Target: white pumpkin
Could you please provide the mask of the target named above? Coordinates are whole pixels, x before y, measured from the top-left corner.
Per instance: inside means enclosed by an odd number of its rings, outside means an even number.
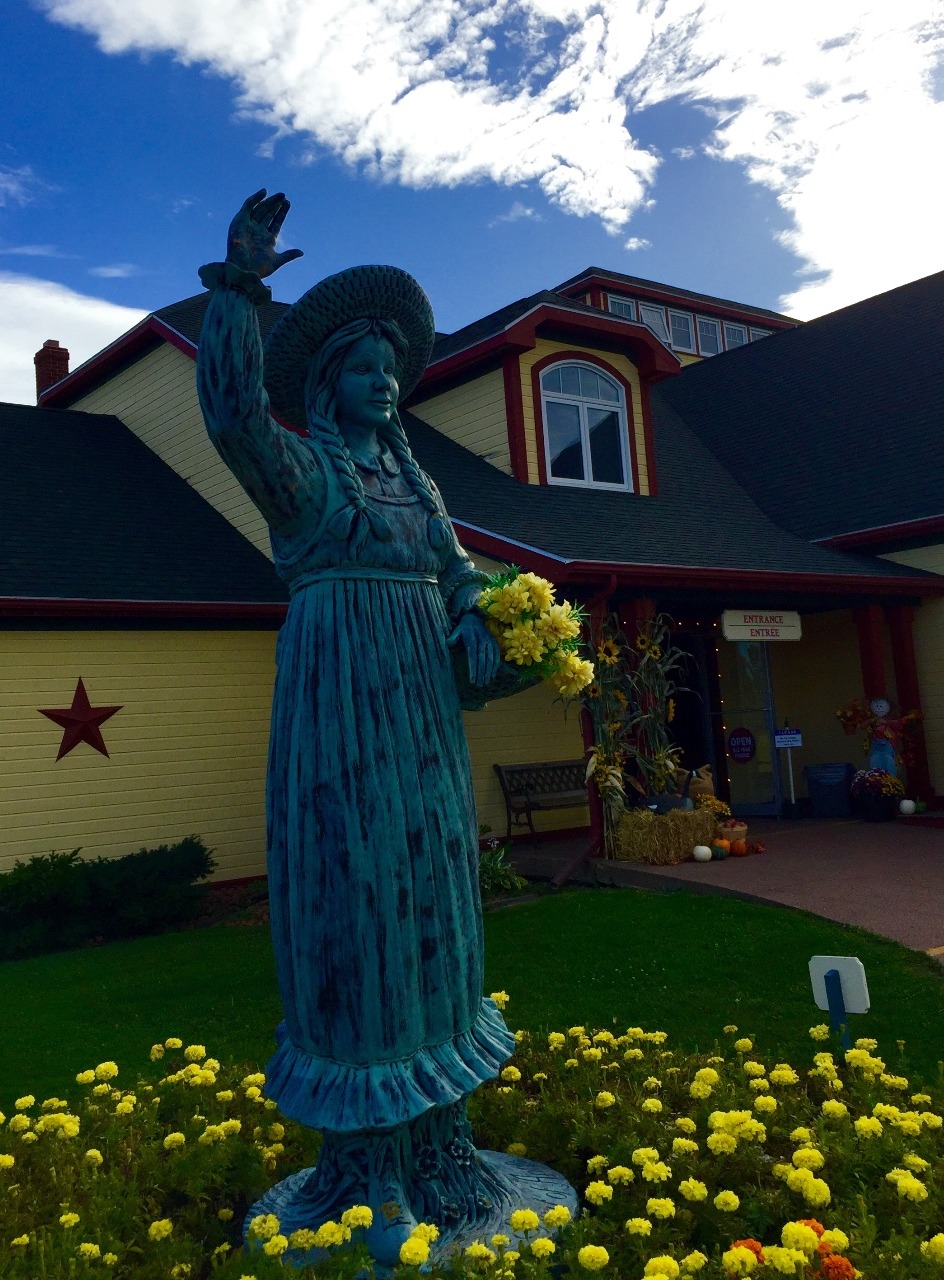
[[[705,845],[696,845],[693,850],[693,856],[696,861],[701,862],[710,862],[712,859],[712,852],[710,847]]]
[[[910,799],[902,799],[899,805],[899,812],[905,816],[911,816],[915,814],[916,810],[916,805],[914,801]]]

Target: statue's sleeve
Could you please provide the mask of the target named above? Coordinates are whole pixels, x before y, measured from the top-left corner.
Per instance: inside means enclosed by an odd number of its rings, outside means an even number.
[[[251,282],[268,294],[256,277],[244,272],[230,273],[237,283],[229,283],[225,269],[215,270],[204,268],[200,275],[213,285],[201,332],[197,358],[197,390],[209,437],[220,455],[269,524],[281,534],[290,535],[322,509],[326,496],[326,483],[317,454],[299,436],[275,422],[269,413],[269,399],[263,385],[263,351]]]

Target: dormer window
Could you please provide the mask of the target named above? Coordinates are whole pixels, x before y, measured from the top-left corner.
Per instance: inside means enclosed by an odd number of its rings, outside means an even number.
[[[625,394],[622,386],[594,365],[569,361],[546,368],[540,377],[548,478],[549,482],[631,490],[632,482],[628,454],[628,432]]]

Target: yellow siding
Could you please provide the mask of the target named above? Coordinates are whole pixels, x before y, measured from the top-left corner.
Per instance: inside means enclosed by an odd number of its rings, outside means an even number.
[[[276,633],[259,631],[109,631],[0,631],[0,712],[5,730],[0,737],[0,832],[0,872],[10,869],[15,859],[80,847],[86,856],[115,856],[198,834],[216,851],[217,877],[226,880],[265,872],[264,786]],[[122,705],[122,709],[101,727],[109,758],[84,743],[56,762],[62,730],[36,709],[68,707],[80,675],[93,705]]]
[[[538,483],[538,437],[532,383],[532,368],[537,362],[559,351],[572,351],[585,352],[605,361],[621,374],[632,387],[631,408],[633,438],[630,443],[634,453],[638,482],[638,493],[649,494],[649,484],[643,423],[641,391],[638,370],[625,356],[580,345],[538,339],[535,348],[520,357],[520,368],[528,476],[529,483]]]
[[[928,599],[916,610],[914,634],[919,683],[925,720],[924,724],[931,781],[936,795],[944,794],[944,599]],[[889,554],[883,558],[939,574],[944,574],[944,544],[937,545]]]
[[[172,346],[165,343],[76,402],[72,408],[94,413],[114,414],[154,452],[235,526],[255,547],[271,558],[266,522],[216,452],[207,436],[196,393],[194,361]]]
[[[465,713],[464,717],[469,744],[479,823],[486,824],[498,835],[504,835],[506,828],[505,804],[493,765],[576,759],[584,755],[577,708],[572,708],[565,719],[561,704],[553,702],[554,694],[545,686],[540,686],[525,693],[490,703],[483,711]],[[537,830],[554,830],[587,825],[589,817],[586,807],[565,810],[561,809],[534,815]]]
[[[776,718],[780,726],[786,721],[803,732],[803,747],[792,752],[797,795],[807,795],[803,765],[837,762],[852,762],[858,768],[863,767],[862,735],[847,736],[834,715],[835,709],[852,698],[864,696],[856,630],[851,611],[843,610],[802,616],[803,635],[801,641],[768,644]],[[786,753],[780,752],[784,795],[787,795]]]
[[[411,411],[450,438],[510,475],[511,468],[504,394],[504,383],[501,369],[496,369],[446,392],[417,404]]]

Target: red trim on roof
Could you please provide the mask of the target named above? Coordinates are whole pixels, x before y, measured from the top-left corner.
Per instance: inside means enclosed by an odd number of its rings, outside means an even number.
[[[866,529],[814,540],[818,545],[831,548],[866,547],[940,534],[944,535],[944,515],[923,518]]]
[[[45,408],[66,408],[104,379],[114,367],[142,353],[159,340],[170,340],[168,334],[175,333],[152,316],[148,316],[137,325],[44,392],[38,399],[38,406]],[[181,343],[185,340],[176,335]]]
[[[811,592],[830,595],[944,596],[944,579],[871,576],[740,569],[722,569],[680,565],[640,564],[562,559],[453,518],[461,543],[471,550],[542,573],[558,583],[591,585],[612,576],[618,586],[637,590],[679,589],[757,591]]]
[[[285,603],[112,600],[0,597],[0,617],[12,618],[105,619],[171,621],[198,620],[210,622],[266,622],[278,627],[284,621],[288,607]]]
[[[602,294],[648,299],[690,311],[699,311],[752,324],[755,328],[766,327],[781,330],[798,327],[799,323],[762,310],[730,304],[701,295],[676,291],[667,286],[661,287],[655,283],[636,284],[595,273],[590,273],[555,290],[563,296],[573,297],[596,289]]]

